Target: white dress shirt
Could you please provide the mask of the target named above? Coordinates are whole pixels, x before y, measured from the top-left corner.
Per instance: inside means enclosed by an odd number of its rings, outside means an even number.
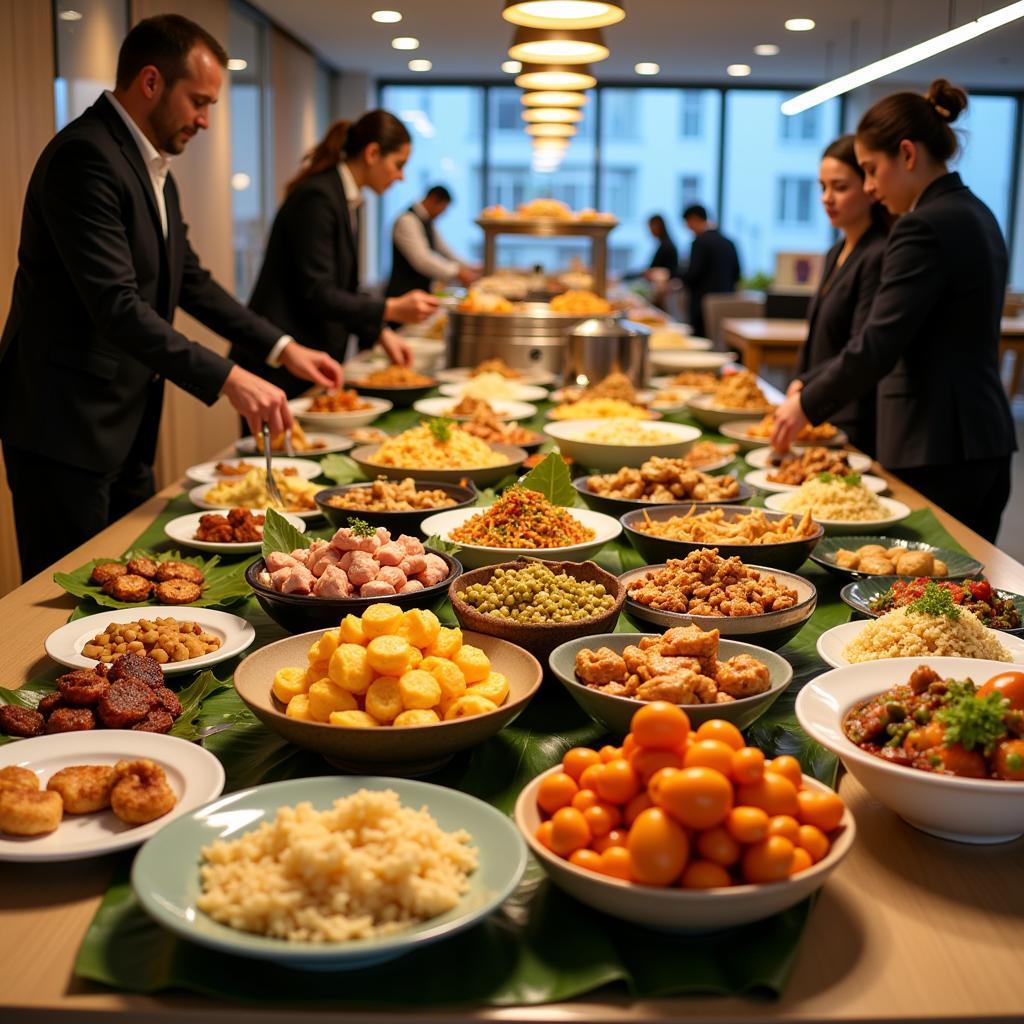
[[[424,224],[421,218],[427,218],[427,213],[421,202],[397,218],[393,227],[393,242],[416,271],[434,280],[448,281],[458,273],[460,262],[457,257],[444,241],[435,227],[434,232],[434,248],[431,249]]]

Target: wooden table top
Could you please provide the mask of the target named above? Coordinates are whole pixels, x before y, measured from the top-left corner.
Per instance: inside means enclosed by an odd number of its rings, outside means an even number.
[[[764,346],[778,345],[787,346],[802,344],[807,339],[808,321],[799,319],[736,318],[726,318],[721,322],[724,331],[744,341]],[[1001,334],[1004,341],[1011,339],[1024,339],[1024,316],[1003,317],[1001,323]]]
[[[775,1002],[734,998],[675,998],[635,1001],[619,990],[600,991],[568,1004],[522,1007],[362,1011],[285,1011],[221,1003],[179,993],[150,997],[121,993],[73,978],[74,957],[114,869],[110,858],[44,865],[3,864],[0,901],[0,1018],[7,1024],[23,1021],[195,1021],[201,1024],[290,1024],[296,1020],[393,1023],[448,1020],[596,1022],[671,1021],[845,1021],[970,1019],[1019,1020],[1024,1010],[1020,984],[1024,930],[1023,840],[992,847],[951,843],[917,832],[871,798],[847,774],[840,791],[857,819],[858,838],[847,860],[823,888],[799,947],[795,969],[782,998]],[[53,570],[71,570],[96,555],[124,551],[181,486],[169,488],[0,601],[5,638],[5,686],[16,686],[50,667],[41,647],[46,635],[65,621],[75,602],[51,581]],[[942,512],[933,508],[945,528],[986,566],[986,575],[999,587],[1024,593],[1024,567]],[[928,505],[920,495],[890,477],[893,496],[916,509]]]

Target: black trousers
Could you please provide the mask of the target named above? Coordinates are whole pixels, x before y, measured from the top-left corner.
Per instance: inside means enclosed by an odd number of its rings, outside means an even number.
[[[994,544],[998,534],[1002,515],[1009,498],[1011,487],[1011,456],[940,466],[916,467],[892,470],[893,473],[951,515]]]
[[[3,452],[7,478],[12,494],[22,579],[28,580],[155,494],[153,466],[139,457],[131,457],[119,468],[109,473],[97,473],[21,450],[4,442]],[[121,552],[96,550],[91,556],[116,558]]]

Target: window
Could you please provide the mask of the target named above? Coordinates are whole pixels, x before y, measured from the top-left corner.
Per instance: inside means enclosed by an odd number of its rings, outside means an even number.
[[[705,94],[702,90],[681,90],[680,97],[681,121],[681,135],[685,138],[699,138],[703,133],[703,111]]]
[[[502,131],[522,131],[524,126],[521,114],[523,108],[520,102],[518,94],[508,95],[503,89],[496,97],[492,107],[493,124],[496,129]]]
[[[639,135],[638,113],[642,95],[637,89],[609,89],[602,92],[601,98],[603,131],[613,138],[620,139],[637,139]]]
[[[821,107],[815,107],[798,114],[791,116],[779,113],[780,125],[780,135],[783,140],[794,142],[815,142],[819,134],[818,117]]]
[[[334,107],[333,94],[336,83],[337,74],[329,67],[318,60],[315,75],[315,104],[316,138],[321,139],[326,135],[327,130],[334,119],[333,114]]]
[[[776,221],[780,224],[790,224],[805,225],[811,223],[813,202],[814,180],[809,178],[783,177],[777,181]]]
[[[698,203],[705,204],[706,200],[703,194],[703,185],[701,176],[687,174],[680,177],[680,193],[677,207],[681,211],[690,205]]]
[[[612,213],[621,221],[628,221],[636,216],[636,198],[637,170],[633,168],[603,168],[602,188],[604,197],[601,210]]]
[[[961,144],[961,151],[951,164],[951,169],[959,171],[965,183],[989,206],[999,223],[1005,238],[1009,235],[1010,196],[1013,186],[1011,182],[1013,137],[1017,103],[1012,97],[1003,96],[971,95],[967,109],[957,120],[955,128]]]

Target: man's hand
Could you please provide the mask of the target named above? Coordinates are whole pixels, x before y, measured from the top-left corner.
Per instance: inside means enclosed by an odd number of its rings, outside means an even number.
[[[293,426],[293,418],[287,402],[287,396],[283,390],[235,364],[226,378],[221,394],[226,397],[239,414],[245,418],[252,434],[258,437],[264,422],[268,423],[272,435],[277,435]]]
[[[279,358],[280,364],[295,376],[313,383],[327,390],[337,390],[343,385],[344,373],[340,364],[325,352],[302,345],[292,340],[285,347]]]
[[[438,306],[438,300],[424,291],[418,289],[414,289],[401,296],[386,299],[384,321],[403,323],[420,323],[437,310]]]
[[[809,422],[801,407],[799,391],[788,396],[780,407],[775,411],[771,447],[775,450],[783,453],[788,451],[800,432]]]
[[[480,277],[480,273],[472,267],[465,265],[461,265],[457,273],[457,277],[461,284],[468,286]]]
[[[391,361],[398,366],[407,367],[411,366],[412,360],[412,350],[404,339],[391,329],[385,328],[380,335],[379,341]]]

